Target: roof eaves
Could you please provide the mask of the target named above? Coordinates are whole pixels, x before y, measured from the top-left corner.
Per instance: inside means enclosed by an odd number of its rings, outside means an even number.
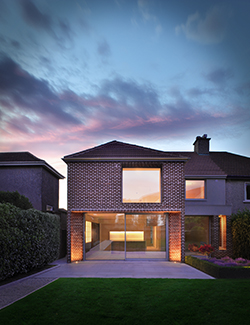
[[[186,161],[190,159],[191,158],[185,157],[103,157],[79,158],[67,158],[66,157],[62,158],[62,160],[67,163],[68,162],[75,162],[94,161]]]
[[[40,160],[38,161],[8,161],[0,162],[0,167],[8,167],[13,166],[11,167],[29,166],[40,166],[45,168],[48,170],[58,178],[60,179],[64,179],[65,177],[58,172],[44,160]]]
[[[190,179],[205,179],[203,178],[210,179],[226,179],[227,177],[227,175],[205,175],[207,174],[201,175],[191,175],[185,174],[185,178]]]
[[[250,179],[250,175],[227,175],[227,179]]]

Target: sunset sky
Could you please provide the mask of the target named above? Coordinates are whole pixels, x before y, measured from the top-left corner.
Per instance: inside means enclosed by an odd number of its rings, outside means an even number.
[[[210,146],[212,151],[228,151],[250,157],[250,0],[178,0],[0,0],[0,152],[27,151],[45,160],[66,177],[66,164],[61,160],[63,156],[113,140],[122,141],[167,151],[177,151],[193,150],[193,143],[197,135],[207,134],[211,137]],[[66,208],[66,179],[61,183],[60,206]]]

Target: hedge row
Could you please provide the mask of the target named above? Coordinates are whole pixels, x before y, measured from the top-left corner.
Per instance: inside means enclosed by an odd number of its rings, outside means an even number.
[[[185,256],[185,263],[200,270],[216,278],[232,279],[239,278],[250,278],[250,267],[241,267],[243,266],[230,267],[220,266],[207,261],[202,260],[198,258],[196,258],[192,256]]]
[[[233,241],[233,251],[234,257],[241,257],[246,259],[250,259],[250,210],[246,209],[244,210],[239,212],[235,214],[232,214],[231,224]]]
[[[7,278],[19,273],[25,273],[35,268],[41,267],[57,259],[59,255],[60,233],[60,223],[59,216],[47,213],[44,213],[34,209],[22,210],[8,203],[0,205],[0,280]]]

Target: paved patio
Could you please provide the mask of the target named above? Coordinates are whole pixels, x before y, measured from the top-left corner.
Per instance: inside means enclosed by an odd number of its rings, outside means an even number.
[[[35,291],[43,287],[61,277],[72,277],[87,278],[91,277],[104,278],[167,278],[190,279],[214,279],[214,278],[184,263],[176,263],[164,261],[147,261],[143,260],[125,261],[88,261],[68,264],[65,258],[51,263],[56,266],[33,275],[2,286],[0,286],[0,309],[5,307]]]

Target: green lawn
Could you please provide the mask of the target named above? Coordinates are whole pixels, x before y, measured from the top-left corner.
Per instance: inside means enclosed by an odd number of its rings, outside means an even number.
[[[228,324],[250,324],[250,280],[193,280],[171,279],[127,279],[61,278],[36,292],[0,311],[0,325],[19,324],[129,324],[171,324]]]

